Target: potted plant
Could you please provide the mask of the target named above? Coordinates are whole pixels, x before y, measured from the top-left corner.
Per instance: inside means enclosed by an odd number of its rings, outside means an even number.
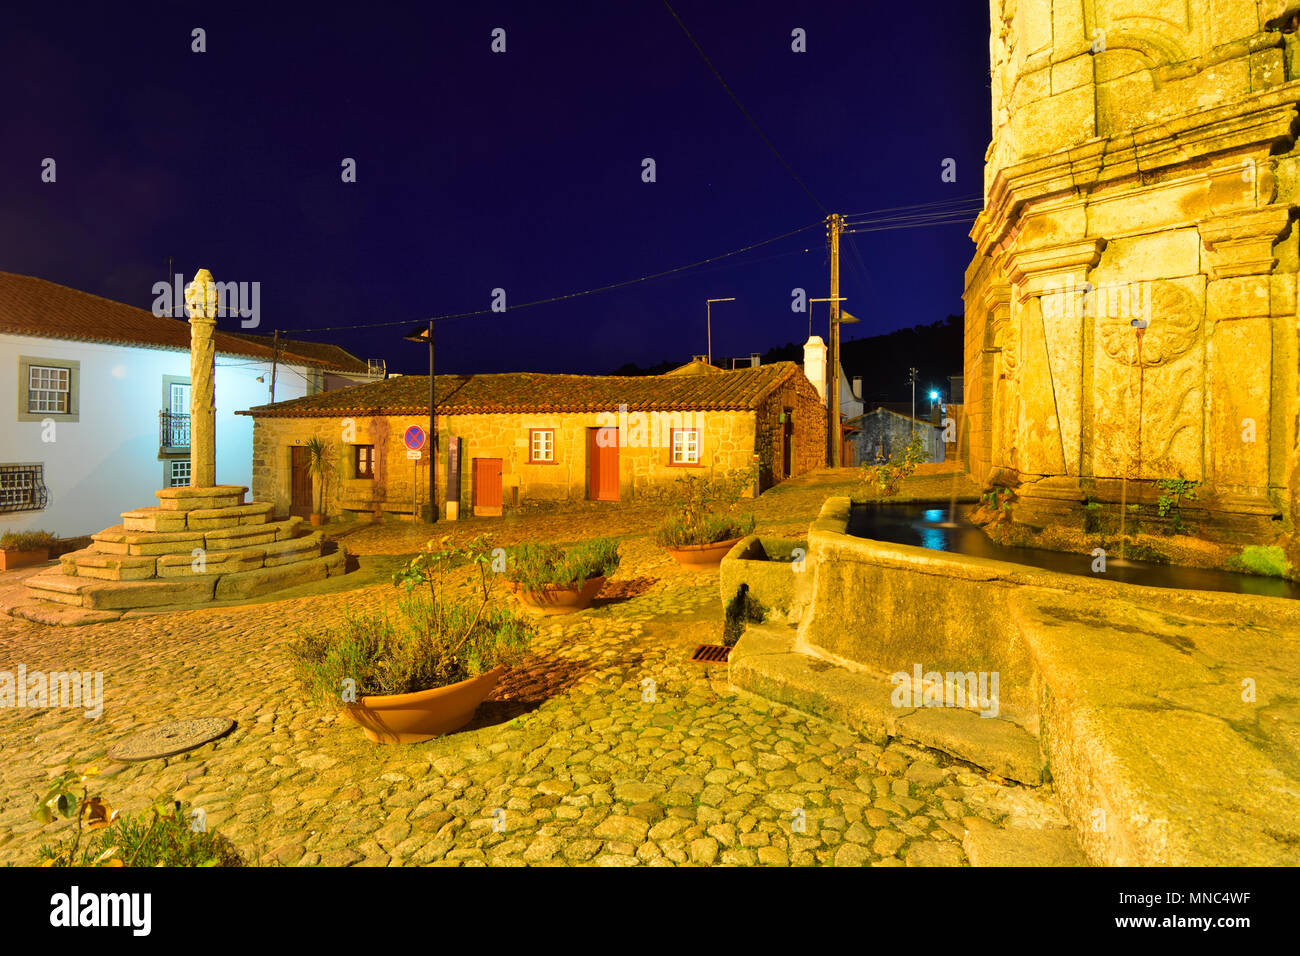
[[[740,470],[718,478],[708,479],[691,475],[684,476],[677,481],[673,516],[657,531],[656,540],[681,565],[699,567],[718,566],[728,550],[754,529],[753,515],[736,515],[731,512],[745,488],[752,487],[753,477],[750,472]]]
[[[343,626],[332,632],[305,635],[291,650],[299,678],[315,700],[341,706],[344,715],[361,726],[370,740],[383,743],[421,742],[465,726],[505,672],[525,655],[534,634],[533,625],[511,608],[494,602],[493,577],[487,570],[492,560],[482,536],[460,547],[449,546],[449,535],[436,545],[431,541],[393,580],[404,589],[395,607],[365,614],[346,614]],[[469,595],[456,595],[445,579],[449,570],[467,559],[478,568],[478,584]]]
[[[313,436],[306,441],[305,446],[309,454],[309,464],[308,469],[313,478],[313,510],[310,515],[310,523],[314,526],[320,526],[323,522],[323,511],[326,476],[331,468],[330,449],[324,440],[317,436]]]
[[[40,564],[49,560],[50,549],[56,544],[57,539],[52,533],[45,531],[32,531],[28,532],[6,532],[0,536],[0,571],[9,570]]]
[[[611,538],[599,538],[579,544],[567,551],[553,544],[526,544],[515,547],[508,555],[505,574],[508,586],[523,605],[540,614],[559,614],[579,611],[588,607],[607,579],[619,566],[618,547]]]

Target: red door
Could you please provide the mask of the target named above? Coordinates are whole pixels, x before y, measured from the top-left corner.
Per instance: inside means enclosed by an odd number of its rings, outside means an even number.
[[[473,458],[473,514],[480,516],[502,516],[502,460],[497,458]]]
[[[589,500],[619,501],[619,430],[613,427],[588,428]]]

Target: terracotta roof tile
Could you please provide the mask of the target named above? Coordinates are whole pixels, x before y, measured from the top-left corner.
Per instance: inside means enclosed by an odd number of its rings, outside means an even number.
[[[0,331],[27,336],[188,351],[191,331],[187,322],[165,316],[155,316],[149,311],[34,277],[0,272]],[[270,359],[273,353],[271,347],[217,330],[214,338],[217,353]],[[333,368],[335,362],[281,349],[280,361]]]
[[[741,410],[754,408],[783,381],[801,371],[790,361],[728,371],[707,375],[595,376],[518,373],[437,376],[437,411],[443,414],[526,412],[617,412],[624,403],[630,411]],[[410,415],[428,412],[428,375],[396,377],[254,408],[242,413],[258,417],[327,417],[339,415]]]

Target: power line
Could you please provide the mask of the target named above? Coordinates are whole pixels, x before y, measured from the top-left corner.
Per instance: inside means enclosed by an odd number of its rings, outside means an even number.
[[[871,210],[862,213],[844,214],[844,218],[856,218],[878,214],[878,213],[920,209],[929,207],[953,205],[964,205],[979,202],[982,206],[983,200],[982,194],[975,196],[943,200]]]
[[[507,311],[515,311],[526,308],[568,300],[626,287],[643,282],[654,280],[716,262],[793,236],[823,224],[817,221],[778,236],[751,244],[736,250],[656,273],[593,288],[509,306]],[[305,332],[319,332],[402,326],[413,326],[422,322],[495,314],[492,309],[487,308],[434,316],[423,320],[405,319],[398,321],[300,329],[290,329],[284,330],[296,335]]]
[[[781,154],[750,114],[713,64],[698,42],[669,2],[664,0],[664,4],[723,88],[748,122],[791,177],[825,214],[829,214],[829,210],[820,202]]]

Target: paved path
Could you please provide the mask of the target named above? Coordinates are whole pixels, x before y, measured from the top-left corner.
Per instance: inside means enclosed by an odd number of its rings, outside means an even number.
[[[704,668],[686,660],[696,643],[717,640],[722,625],[716,573],[679,570],[647,537],[663,512],[629,506],[605,510],[595,523],[587,507],[508,520],[460,522],[457,536],[492,528],[500,540],[577,540],[599,530],[622,536],[623,566],[595,607],[578,615],[544,620],[530,660],[510,675],[466,731],[423,744],[395,748],[370,744],[355,725],[308,704],[290,677],[286,646],[302,627],[328,627],[348,611],[380,606],[394,596],[387,586],[223,609],[205,609],[77,628],[49,628],[0,616],[0,670],[101,670],[105,681],[104,716],[91,721],[75,710],[0,710],[0,862],[30,863],[45,832],[27,817],[41,783],[69,765],[99,765],[102,793],[113,806],[137,810],[159,795],[188,799],[255,861],[288,865],[505,864],[685,865],[702,864],[966,865],[960,836],[972,817],[1002,827],[1040,828],[1066,825],[1049,788],[1018,787],[929,752],[894,744],[882,749],[818,719],[728,689],[724,669]],[[238,727],[225,739],[176,758],[127,764],[106,760],[106,748],[125,735],[171,719],[209,714],[234,717]],[[371,555],[409,550],[428,536],[429,530],[386,524],[347,536],[348,548]],[[774,528],[808,523],[782,509]]]

